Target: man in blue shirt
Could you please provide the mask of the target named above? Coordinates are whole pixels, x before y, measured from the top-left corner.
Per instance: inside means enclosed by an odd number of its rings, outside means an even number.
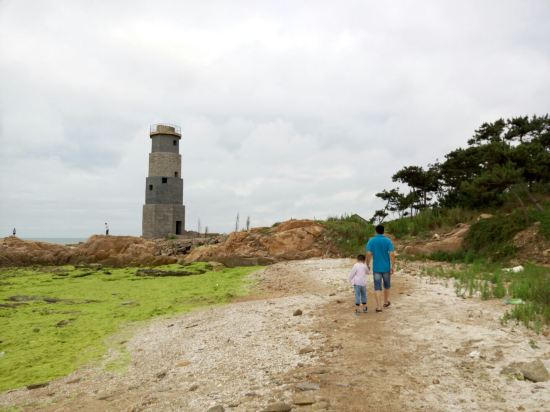
[[[382,303],[382,283],[383,281],[384,291],[383,296],[384,302],[383,306],[387,308],[391,304],[389,298],[390,298],[391,276],[394,272],[395,264],[395,256],[394,247],[390,239],[384,236],[384,226],[379,225],[375,228],[377,235],[369,239],[366,246],[367,258],[367,264],[370,269],[372,259],[373,263],[373,271],[376,306],[376,312],[382,312],[381,301]]]

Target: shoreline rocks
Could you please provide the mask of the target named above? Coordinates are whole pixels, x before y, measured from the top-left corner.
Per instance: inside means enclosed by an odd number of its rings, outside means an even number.
[[[325,228],[317,222],[309,220],[291,220],[268,228],[254,228],[249,231],[235,232],[228,235],[200,236],[193,238],[159,239],[152,240],[131,236],[113,236],[95,235],[77,245],[62,245],[44,242],[25,240],[12,236],[0,239],[0,266],[63,265],[69,264],[83,266],[112,267],[135,266],[155,266],[174,263],[188,263],[198,261],[206,261],[217,262],[228,267],[266,265],[285,260],[298,260],[316,257],[335,257],[340,254],[328,237]]]

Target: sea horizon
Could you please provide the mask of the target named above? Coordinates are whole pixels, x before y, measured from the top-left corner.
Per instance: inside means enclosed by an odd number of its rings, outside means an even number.
[[[22,240],[38,241],[42,242],[67,245],[68,244],[75,244],[86,241],[89,237],[26,237]]]

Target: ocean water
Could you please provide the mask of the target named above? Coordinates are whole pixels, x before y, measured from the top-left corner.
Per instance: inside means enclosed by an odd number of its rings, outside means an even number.
[[[25,240],[29,240],[59,244],[76,244],[80,242],[83,242],[87,240],[87,238],[71,238],[67,237],[65,238],[22,238]]]

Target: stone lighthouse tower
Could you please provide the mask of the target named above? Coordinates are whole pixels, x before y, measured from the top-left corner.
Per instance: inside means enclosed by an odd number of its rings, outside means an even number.
[[[183,233],[185,225],[185,207],[183,203],[183,180],[181,176],[181,156],[179,152],[179,145],[181,137],[181,129],[177,126],[162,124],[157,124],[150,127],[150,136],[152,144],[152,149],[149,155],[149,168],[145,191],[145,202],[143,209],[142,234],[144,238],[159,238]]]

